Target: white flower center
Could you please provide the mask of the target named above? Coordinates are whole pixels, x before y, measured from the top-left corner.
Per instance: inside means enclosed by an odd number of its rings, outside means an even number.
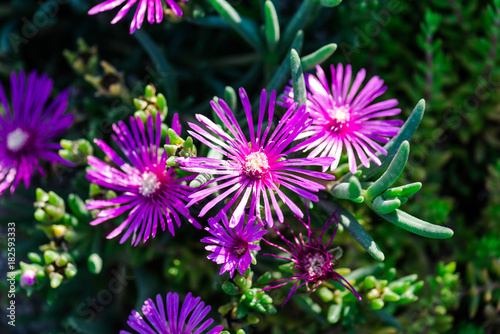
[[[340,107],[335,107],[331,109],[330,116],[333,120],[340,124],[343,124],[350,121],[350,108],[347,106],[338,106]]]
[[[7,135],[7,147],[10,151],[15,152],[17,152],[24,147],[29,137],[28,133],[19,128],[17,128],[17,129],[11,132]]]
[[[267,173],[269,169],[269,165],[267,157],[264,152],[259,151],[257,152],[253,152],[246,157],[242,167],[246,175],[252,178],[261,178]]]
[[[304,268],[309,275],[312,276],[320,276],[322,275],[324,271],[324,267],[327,262],[323,254],[319,253],[310,253],[305,256],[304,264]]]
[[[148,197],[152,195],[160,186],[160,183],[157,176],[152,172],[146,172],[142,174],[142,179],[139,191],[142,195]]]

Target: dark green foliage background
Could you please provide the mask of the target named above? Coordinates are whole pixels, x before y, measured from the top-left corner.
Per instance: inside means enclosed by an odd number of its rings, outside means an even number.
[[[426,1],[385,0],[346,0],[337,7],[318,9],[304,28],[304,46],[301,54],[305,55],[328,43],[335,43],[339,46],[327,63],[350,63],[355,71],[365,67],[369,76],[379,75],[389,87],[383,98],[398,98],[404,120],[421,97],[427,101],[426,114],[411,143],[410,159],[400,184],[421,181],[424,187],[403,207],[407,212],[427,221],[452,228],[456,234],[449,240],[435,240],[419,237],[381,220],[360,205],[346,204],[386,253],[385,268],[396,267],[400,276],[415,274],[425,282],[419,301],[396,308],[383,309],[400,321],[406,333],[500,333],[500,273],[498,269],[500,258],[500,63],[500,2],[452,0]],[[76,38],[83,37],[87,43],[98,47],[100,59],[108,61],[122,73],[133,96],[141,95],[145,84],[152,83],[168,97],[169,119],[178,111],[184,126],[197,113],[211,114],[208,101],[214,96],[224,96],[224,86],[244,87],[252,99],[257,96],[284,55],[262,56],[256,53],[203,0],[189,0],[184,20],[166,20],[160,25],[144,24],[139,34],[128,35],[129,17],[114,25],[109,24],[114,12],[89,17],[86,12],[95,1],[74,0],[44,1],[12,0],[0,2],[0,79],[5,88],[11,71],[22,69],[47,73],[55,82],[55,92],[70,86],[71,92],[69,112],[76,114],[74,125],[64,138],[109,139],[110,124],[131,115],[134,109],[117,98],[95,97],[95,89],[73,71],[62,55],[63,49],[76,50]],[[126,319],[132,308],[138,309],[146,298],[176,290],[184,296],[189,290],[213,307],[212,316],[219,322],[217,308],[231,299],[220,290],[217,278],[218,267],[205,258],[207,254],[199,240],[206,234],[183,224],[174,238],[165,232],[135,248],[103,238],[113,228],[106,223],[98,227],[82,227],[83,234],[96,241],[93,246],[104,258],[104,270],[98,275],[89,274],[83,254],[77,277],[60,287],[55,302],[47,306],[48,288],[34,293],[29,299],[20,291],[15,298],[18,303],[16,328],[8,327],[2,318],[0,329],[1,333],[113,333],[126,328]],[[19,188],[14,196],[4,194],[0,199],[0,220],[4,226],[11,221],[17,222],[17,259],[26,261],[25,255],[47,241],[45,235],[35,228],[32,205],[36,187],[54,191],[64,198],[71,192],[88,199],[88,184],[84,177],[84,167],[64,173],[64,180],[58,179],[56,170],[51,170],[47,179],[35,177],[29,190]],[[362,307],[346,314],[341,322],[331,325],[304,303],[291,301],[275,315],[265,316],[248,333],[397,333],[383,317]],[[88,313],[91,298],[108,285],[116,269],[134,277],[109,304]],[[345,249],[340,265],[354,270],[376,263],[344,232],[335,239]],[[433,288],[439,262],[448,263],[456,260],[459,280],[452,284],[450,299],[444,300],[441,287]],[[173,71],[165,72],[156,68],[154,61],[138,42],[142,32],[147,33],[160,48]],[[243,16],[262,24],[262,0],[232,0],[231,4]],[[299,1],[274,1],[283,27],[300,5]],[[191,10],[195,7],[214,19],[211,24],[193,19]],[[261,274],[275,262],[260,256],[255,275]],[[444,306],[447,319],[438,320],[437,304]],[[1,279],[2,302],[6,301],[6,281]],[[40,11],[53,12],[42,20]]]

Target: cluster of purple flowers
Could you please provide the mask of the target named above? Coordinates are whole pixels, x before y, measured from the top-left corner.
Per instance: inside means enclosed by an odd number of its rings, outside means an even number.
[[[160,114],[154,119],[150,115],[146,121],[131,116],[128,125],[121,121],[113,125],[113,139],[119,151],[114,150],[102,140],[93,140],[107,157],[107,163],[93,156],[88,157],[87,179],[101,187],[118,192],[118,196],[108,199],[94,199],[87,204],[87,209],[100,210],[91,224],[96,225],[123,215],[127,216],[106,238],[113,238],[123,233],[120,244],[131,237],[134,246],[156,236],[158,226],[174,235],[183,217],[198,229],[202,227],[190,214],[189,207],[207,199],[198,216],[203,217],[218,205],[218,212],[210,218],[205,229],[210,235],[201,240],[211,254],[207,257],[221,266],[220,275],[227,271],[232,278],[237,270],[242,276],[250,266],[253,254],[261,249],[259,243],[267,232],[266,225],[274,229],[287,248],[264,239],[269,244],[286,253],[289,257],[274,256],[293,262],[297,271],[293,276],[276,282],[265,290],[295,282],[287,299],[305,284],[312,291],[325,280],[337,281],[359,297],[350,284],[333,269],[337,262],[328,249],[334,237],[335,231],[326,243],[322,242],[327,229],[335,223],[338,217],[334,216],[319,229],[312,230],[309,215],[307,224],[303,222],[304,214],[289,194],[314,202],[319,200],[316,193],[335,177],[326,170],[336,170],[345,147],[351,173],[356,171],[356,155],[363,166],[380,162],[375,153],[387,154],[381,145],[397,134],[402,122],[398,120],[372,120],[377,117],[393,116],[400,112],[395,99],[370,104],[387,90],[380,78],[374,77],[360,90],[366,73],[363,68],[352,81],[352,66],[331,66],[331,85],[322,69],[318,66],[316,75],[306,74],[307,103],[299,108],[293,99],[293,88],[287,87],[279,103],[274,91],[269,95],[262,89],[258,113],[253,112],[246,91],[241,87],[239,94],[247,121],[247,127],[241,127],[229,106],[221,99],[210,103],[220,122],[215,122],[202,115],[195,115],[200,124],[190,123],[189,134],[222,155],[224,159],[201,157],[177,157],[176,162],[184,172],[192,172],[191,176],[179,178],[177,168],[166,163],[169,157],[163,147],[169,141],[163,142]],[[60,145],[49,142],[64,132],[72,123],[72,115],[64,115],[68,94],[66,90],[46,107],[52,84],[51,80],[34,72],[27,76],[22,72],[11,77],[12,102],[8,102],[4,89],[0,84],[0,194],[10,186],[12,193],[22,178],[27,187],[35,168],[42,173],[38,160],[67,163],[54,152]],[[163,333],[201,333],[213,323],[212,318],[200,324],[211,308],[188,294],[179,312],[179,295],[168,293],[166,303],[167,315],[160,295],[156,299],[159,311],[151,300],[147,300],[142,308],[143,314],[156,331]],[[307,240],[294,235],[294,242],[287,240],[273,222],[285,223],[283,207],[291,211],[307,229]],[[147,9],[149,22],[162,20],[162,1],[139,0],[138,9],[131,27],[132,31],[140,27]],[[133,311],[127,324],[140,333],[156,333],[138,312]],[[216,177],[197,190],[186,185],[199,173],[212,174]],[[89,13],[93,14],[117,7],[126,0],[109,0],[93,8]],[[137,0],[128,0],[113,22],[120,20]],[[181,127],[176,114],[170,129],[181,135]],[[182,14],[175,1],[166,0],[177,15]],[[207,333],[219,333],[223,328],[217,325]],[[302,151],[310,151],[308,157],[299,157]],[[275,110],[276,104],[284,106],[285,110]],[[323,171],[310,170],[313,166],[322,167]],[[273,128],[273,122],[277,117],[279,122]]]

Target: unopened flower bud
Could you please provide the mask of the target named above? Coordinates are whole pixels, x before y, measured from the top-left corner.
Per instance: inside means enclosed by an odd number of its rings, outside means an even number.
[[[20,279],[20,283],[21,287],[25,287],[34,285],[36,280],[36,273],[34,270],[30,269],[28,269],[21,274]]]

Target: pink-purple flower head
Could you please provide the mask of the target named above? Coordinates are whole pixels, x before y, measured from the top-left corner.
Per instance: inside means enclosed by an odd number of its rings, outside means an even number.
[[[204,320],[212,308],[205,304],[200,297],[195,298],[189,292],[179,310],[179,294],[169,292],[166,297],[166,301],[165,306],[160,293],[156,297],[156,304],[150,299],[146,300],[141,309],[145,319],[134,309],[127,322],[127,323],[136,333],[143,334],[219,334],[223,329],[221,325],[208,329],[215,321],[211,318]],[[127,331],[121,330],[119,334],[133,334]]]
[[[331,253],[332,249],[329,248],[335,236],[338,225],[338,216],[335,212],[324,225],[324,226],[315,230],[311,230],[311,223],[309,214],[307,224],[301,219],[298,220],[307,228],[307,238],[305,241],[301,232],[297,237],[292,229],[288,226],[293,236],[294,241],[288,241],[277,229],[273,228],[283,242],[284,241],[287,247],[283,247],[264,239],[265,242],[288,254],[288,258],[272,254],[265,254],[278,258],[288,260],[295,264],[295,268],[296,272],[289,278],[285,278],[275,281],[275,285],[263,289],[263,291],[286,285],[294,281],[294,284],[290,292],[283,305],[290,299],[293,294],[299,290],[302,286],[306,285],[308,292],[313,291],[322,284],[323,281],[330,280],[336,281],[346,288],[360,300],[362,299],[346,279],[336,272],[334,268],[338,265],[338,261]],[[323,238],[328,228],[335,224],[335,230],[327,243],[323,243]]]
[[[325,73],[320,66],[316,66],[316,76],[306,73],[307,101],[307,109],[313,121],[309,128],[300,135],[298,139],[309,138],[309,144],[305,147],[305,151],[312,150],[307,157],[326,156],[335,158],[330,170],[337,168],[344,148],[347,153],[350,172],[354,174],[357,170],[356,155],[364,167],[370,167],[370,159],[378,165],[382,164],[376,153],[386,155],[387,151],[378,143],[387,143],[391,137],[397,135],[399,127],[404,123],[400,120],[372,120],[375,118],[393,116],[400,113],[401,109],[395,107],[399,103],[395,98],[371,104],[374,100],[385,92],[387,87],[383,85],[384,81],[376,76],[371,78],[365,86],[360,90],[367,72],[362,68],[358,73],[352,83],[352,65],[347,65],[344,72],[343,64],[338,64],[336,69],[331,64],[331,86],[329,86]],[[288,108],[293,102],[293,91],[292,87],[286,87],[280,105]]]
[[[154,123],[151,115],[148,117],[146,127],[140,118],[130,117],[130,128],[121,121],[117,124],[113,124],[114,135],[112,137],[119,148],[131,164],[122,159],[116,152],[101,140],[93,140],[97,145],[118,168],[111,166],[95,157],[89,157],[88,162],[92,169],[87,169],[87,179],[98,185],[121,193],[117,198],[102,200],[93,200],[87,205],[87,209],[103,209],[91,224],[96,225],[128,212],[128,218],[106,237],[110,240],[126,230],[119,243],[123,243],[133,233],[132,245],[136,246],[142,238],[144,243],[150,236],[155,237],[159,223],[164,232],[166,226],[172,235],[175,235],[174,228],[174,223],[179,227],[181,223],[179,213],[198,228],[202,228],[191,216],[185,204],[191,188],[181,183],[193,178],[177,178],[175,169],[166,165],[167,156],[161,145],[161,121],[159,113]],[[172,128],[176,133],[180,134],[180,125],[176,114]]]
[[[193,172],[214,174],[216,186],[203,188],[190,195],[189,206],[217,192],[221,193],[208,202],[199,213],[201,217],[217,204],[227,198],[228,202],[219,213],[225,214],[233,205],[237,205],[230,221],[230,228],[238,223],[249,203],[249,217],[257,216],[272,226],[274,210],[279,222],[284,222],[284,216],[279,204],[280,200],[295,214],[302,217],[303,213],[298,207],[284,192],[288,190],[312,201],[319,200],[314,193],[326,187],[310,178],[333,180],[333,175],[304,169],[303,166],[330,166],[334,158],[286,158],[288,154],[298,151],[302,144],[291,144],[310,124],[308,113],[304,112],[304,107],[296,108],[296,104],[289,107],[278,123],[275,129],[271,131],[276,99],[276,93],[272,91],[268,109],[266,91],[262,90],[257,123],[255,127],[249,99],[244,89],[240,88],[239,93],[248,122],[249,136],[244,134],[233,113],[225,102],[219,98],[218,103],[211,101],[211,106],[227,129],[226,131],[203,115],[196,115],[197,119],[205,126],[206,130],[196,124],[190,123],[192,131],[188,132],[204,144],[226,156],[228,160],[198,157],[177,158],[182,169]],[[263,127],[266,111],[267,109],[267,127]],[[263,207],[265,219],[260,214]]]
[[[201,242],[209,244],[204,248],[208,251],[213,252],[207,257],[218,264],[222,264],[220,275],[227,271],[232,279],[235,271],[238,270],[241,275],[249,268],[252,261],[251,251],[259,251],[260,247],[257,243],[261,240],[263,235],[267,233],[260,222],[256,222],[257,217],[250,218],[245,225],[245,216],[243,215],[237,225],[233,229],[229,225],[229,221],[224,213],[221,217],[222,225],[217,218],[210,218],[208,222],[210,226],[205,228],[212,236],[201,239]]]
[[[146,15],[147,15],[147,19],[150,24],[159,23],[163,20],[163,6],[165,2],[179,18],[183,15],[182,11],[176,0],[107,0],[95,6],[89,10],[88,14],[92,15],[111,10],[123,4],[124,5],[111,22],[113,25],[125,17],[131,7],[138,3],[137,8],[130,26],[130,34],[134,33],[135,29],[140,29]],[[184,1],[188,0],[181,0]]]
[[[60,144],[51,141],[63,134],[73,121],[73,115],[64,114],[67,107],[68,91],[66,90],[59,95],[48,105],[48,100],[54,83],[44,74],[38,76],[34,70],[27,77],[22,70],[19,74],[11,72],[11,102],[8,101],[4,88],[0,82],[0,196],[8,187],[13,194],[21,179],[24,183],[24,187],[28,188],[33,175],[36,169],[44,176],[45,174],[39,163],[40,159],[54,163],[58,162],[70,165],[72,164],[58,155],[57,150],[61,148]]]

